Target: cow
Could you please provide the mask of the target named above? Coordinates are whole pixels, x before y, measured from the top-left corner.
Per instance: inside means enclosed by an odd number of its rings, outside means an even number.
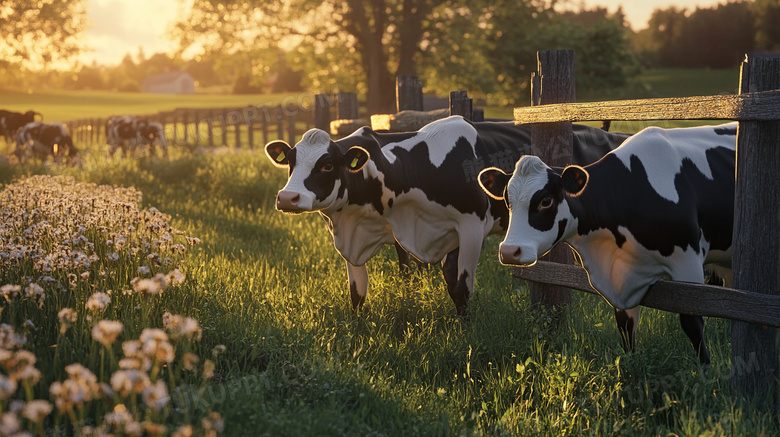
[[[500,262],[510,265],[530,265],[560,242],[568,244],[578,255],[593,287],[616,309],[616,318],[624,349],[633,352],[635,333],[640,319],[640,303],[651,285],[660,279],[704,283],[705,266],[730,283],[730,248],[732,239],[736,135],[736,123],[725,125],[670,129],[653,127],[642,130],[604,158],[588,166],[571,165],[562,170],[549,167],[534,156],[523,156],[511,176],[496,168],[483,170],[479,178],[483,188],[494,199],[505,200],[511,209],[509,228],[499,250]],[[702,365],[706,368],[711,361],[704,341],[704,317],[680,314],[681,327],[690,339]]]
[[[483,240],[490,233],[506,229],[508,212],[503,202],[492,200],[481,189],[477,181],[478,172],[489,164],[511,168],[518,157],[530,152],[530,126],[494,122],[470,123],[457,115],[432,122],[416,132],[396,133],[378,133],[366,126],[337,141],[333,141],[327,133],[318,129],[308,130],[293,148],[283,141],[274,141],[266,144],[266,154],[275,165],[289,169],[289,180],[276,197],[276,209],[288,213],[319,212],[328,224],[336,248],[346,261],[353,309],[361,306],[367,294],[368,276],[365,265],[384,245],[396,242],[419,260],[429,263],[442,262],[444,278],[458,314],[464,314],[467,300],[473,291],[474,276]],[[624,134],[611,134],[595,128],[576,126],[574,139],[575,161],[582,164],[594,162],[628,137]]]
[[[16,149],[14,153],[20,161],[24,158],[29,155],[44,161],[48,156],[52,156],[56,159],[62,156],[74,157],[77,153],[67,129],[62,123],[53,123],[31,122],[18,129],[15,135],[16,145]]]
[[[0,110],[0,133],[5,139],[6,143],[10,143],[13,137],[19,129],[29,123],[36,122],[35,117],[36,115],[40,116],[42,121],[43,117],[40,113],[31,110],[24,113],[22,113],[4,110]]]
[[[121,148],[124,156],[134,152],[139,146],[149,146],[151,155],[155,155],[157,142],[162,147],[163,153],[167,157],[167,142],[164,133],[164,128],[161,123],[139,119],[132,116],[127,115],[123,116],[112,116],[107,119],[105,127],[107,144],[109,144],[109,155],[113,156],[117,149]]]

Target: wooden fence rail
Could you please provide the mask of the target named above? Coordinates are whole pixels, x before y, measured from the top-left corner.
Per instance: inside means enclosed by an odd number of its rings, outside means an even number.
[[[633,120],[637,121],[666,120],[715,119],[738,120],[734,225],[732,251],[734,289],[696,284],[662,281],[652,286],[642,301],[642,305],[677,313],[713,316],[732,319],[732,366],[746,362],[758,363],[752,374],[732,374],[731,384],[737,398],[760,399],[771,409],[778,403],[777,377],[778,373],[777,330],[768,327],[780,327],[780,181],[775,174],[780,165],[780,59],[757,58],[742,63],[739,95],[662,99],[634,100],[573,104],[548,104],[514,109],[515,123],[542,123],[596,120]],[[534,266],[515,269],[514,276],[536,282],[562,286],[594,293],[584,270],[574,266],[540,261]],[[544,93],[557,93],[555,81],[546,81],[541,74],[539,88]],[[543,58],[550,57],[549,52],[539,52],[540,66]]]

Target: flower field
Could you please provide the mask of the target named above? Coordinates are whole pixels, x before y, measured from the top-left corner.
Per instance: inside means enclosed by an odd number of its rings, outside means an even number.
[[[0,164],[0,435],[228,435],[232,436],[409,435],[778,435],[778,413],[732,403],[730,388],[730,322],[709,318],[706,332],[714,364],[705,375],[674,315],[644,310],[635,354],[623,353],[610,307],[599,298],[575,292],[574,302],[560,321],[529,306],[527,287],[496,261],[498,237],[486,240],[467,317],[457,317],[437,267],[400,276],[391,247],[369,262],[369,294],[364,311],[352,313],[344,266],[321,219],[314,215],[286,216],[273,210],[274,197],[286,177],[258,149],[196,155],[173,149],[170,159],[107,159],[105,149],[87,149],[80,168],[51,163]]]

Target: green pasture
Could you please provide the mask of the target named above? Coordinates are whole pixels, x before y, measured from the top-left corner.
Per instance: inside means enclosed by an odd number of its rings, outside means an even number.
[[[7,184],[33,174],[66,174],[82,181],[133,187],[143,192],[143,207],[155,207],[171,216],[171,225],[203,241],[186,252],[179,264],[187,279],[156,301],[154,308],[138,307],[155,315],[150,318],[128,306],[123,310],[134,332],[145,326],[160,327],[159,316],[164,310],[198,319],[204,335],[193,351],[207,357],[218,343],[227,347],[217,361],[216,376],[195,396],[179,402],[170,421],[181,421],[183,412],[212,409],[222,414],[228,436],[278,436],[623,435],[628,436],[779,435],[778,412],[733,403],[729,382],[730,369],[730,322],[719,319],[707,320],[707,342],[714,364],[705,374],[681,328],[676,315],[643,309],[636,354],[623,353],[610,306],[598,297],[574,291],[573,304],[560,319],[529,305],[528,286],[497,261],[498,235],[485,240],[476,279],[476,294],[470,299],[467,317],[456,316],[438,267],[421,268],[406,276],[399,274],[394,251],[390,246],[369,262],[369,295],[363,311],[352,312],[343,260],[336,251],[323,220],[315,214],[285,215],[273,210],[275,193],[285,184],[286,172],[273,166],[260,150],[231,150],[203,153],[190,148],[173,147],[170,158],[107,158],[103,147],[83,150],[81,165],[0,163],[0,190]],[[30,341],[41,362],[52,366],[57,327],[46,327]],[[0,314],[0,322],[21,325],[27,316],[39,327],[57,321],[29,306],[24,313],[7,310]],[[70,358],[88,354],[89,345],[73,343]],[[40,107],[33,101],[22,101],[23,94],[14,94],[16,107]],[[98,93],[88,93],[90,110],[99,110]],[[20,273],[0,270],[0,286]],[[68,112],[49,102],[52,114]],[[117,109],[116,102],[105,106],[105,115]]]

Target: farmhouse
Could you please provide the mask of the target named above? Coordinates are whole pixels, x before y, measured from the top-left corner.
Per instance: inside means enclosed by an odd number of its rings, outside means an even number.
[[[174,94],[193,94],[195,91],[195,79],[185,71],[179,70],[150,76],[143,80],[142,85],[143,92],[151,93]]]

